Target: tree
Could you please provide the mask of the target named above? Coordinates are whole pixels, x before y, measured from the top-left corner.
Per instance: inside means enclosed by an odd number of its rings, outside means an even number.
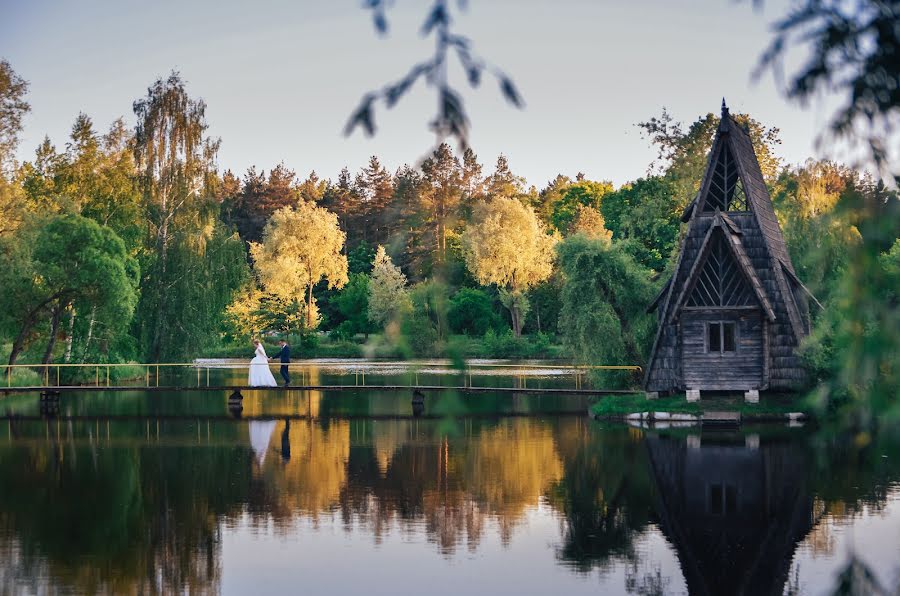
[[[669,178],[652,176],[625,185],[605,197],[600,209],[604,219],[605,227],[612,232],[614,240],[626,243],[627,250],[644,266],[655,271],[662,271],[673,253],[678,238],[681,212],[675,194],[676,188]]]
[[[136,261],[127,254],[124,243],[111,230],[78,215],[61,215],[39,222],[33,238],[30,255],[12,252],[20,261],[8,264],[11,269],[21,270],[24,264],[34,276],[27,301],[21,302],[23,294],[15,292],[5,295],[17,302],[4,305],[4,311],[16,314],[18,332],[14,339],[8,364],[14,364],[39,319],[49,314],[51,322],[43,363],[48,363],[51,359],[59,328],[62,312],[76,302],[101,310],[127,328],[137,301],[138,270]],[[24,257],[30,257],[30,263],[21,262]]]
[[[387,229],[391,222],[386,217],[386,209],[393,196],[393,190],[392,177],[381,164],[377,157],[372,155],[368,164],[357,176],[355,186],[362,200],[362,204],[355,225],[361,232],[361,241],[371,244],[382,244],[388,241]]]
[[[394,195],[390,209],[390,215],[396,221],[391,238],[392,252],[398,256],[400,266],[414,279],[421,279],[425,274],[430,252],[426,242],[425,223],[427,216],[422,197],[423,181],[420,173],[408,165],[404,165],[394,174]]]
[[[250,167],[244,177],[241,192],[234,197],[228,206],[229,222],[235,225],[242,239],[247,243],[260,241],[264,227],[273,213],[279,209],[295,205],[302,200],[299,190],[296,185],[295,173],[283,164],[279,164],[269,172],[268,178],[263,171],[257,172],[256,167]]]
[[[710,113],[700,117],[686,129],[682,123],[675,120],[664,107],[661,115],[637,124],[658,152],[657,160],[649,168],[651,174],[654,170],[663,172],[673,185],[676,210],[682,211],[698,192],[707,163],[707,159],[719,122],[719,115]],[[777,146],[781,144],[779,128],[767,127],[745,114],[732,114],[733,118],[748,130],[761,170],[767,185],[771,186],[777,178],[781,167],[781,159],[776,155]]]
[[[432,242],[433,263],[441,269],[446,260],[448,230],[452,230],[462,196],[462,174],[460,162],[453,154],[449,145],[443,143],[438,146],[430,157],[424,161],[421,167],[423,174],[423,186],[422,197],[427,206],[428,216],[426,222]]]
[[[475,278],[482,284],[495,284],[501,288],[501,300],[510,313],[515,334],[520,336],[528,306],[525,290],[546,279],[551,275],[556,237],[549,235],[531,207],[526,206],[516,199],[500,197],[477,205],[471,222],[464,233],[463,242],[466,263]]]
[[[576,218],[580,207],[590,207],[596,210],[600,209],[605,196],[614,191],[612,183],[607,181],[599,182],[582,180],[573,184],[568,185],[561,197],[553,206],[550,218],[553,226],[562,233],[568,233]]]
[[[337,328],[340,335],[351,337],[359,333],[368,336],[372,327],[369,316],[368,308],[369,296],[369,276],[363,273],[350,274],[349,281],[334,299],[337,308],[344,320]]]
[[[559,264],[563,279],[559,325],[564,344],[579,363],[595,365],[644,365],[655,328],[653,317],[644,310],[653,298],[654,290],[646,270],[640,267],[631,257],[615,244],[576,235],[568,238],[558,246]],[[606,374],[603,381],[623,383],[627,379],[621,374]]]
[[[299,184],[298,190],[302,199],[309,202],[317,203],[322,200],[327,187],[327,182],[320,179],[314,169],[304,181]]]
[[[344,167],[341,171],[336,183],[329,182],[322,197],[321,206],[336,214],[342,228],[347,234],[347,247],[353,249],[362,239],[362,231],[356,226],[362,207],[362,198],[354,184],[348,168]]]
[[[488,197],[501,197],[514,198],[520,195],[524,192],[525,181],[524,178],[517,176],[511,172],[507,157],[503,154],[499,155],[496,163],[494,172],[485,179],[484,186],[484,191]]]
[[[316,325],[314,310],[313,287],[321,280],[326,280],[329,288],[342,288],[348,281],[347,273],[348,265],[346,256],[342,254],[346,236],[339,226],[337,216],[323,208],[307,203],[300,203],[295,208],[286,207],[275,212],[264,230],[262,244],[251,244],[251,253],[258,278],[265,290],[286,300],[290,300],[305,296],[306,320],[306,329],[311,331]]]
[[[400,268],[394,265],[383,246],[378,246],[374,261],[374,265],[368,286],[369,290],[368,301],[368,317],[371,322],[383,328],[410,307],[410,300],[406,276],[401,272]]]
[[[500,330],[503,323],[493,307],[493,301],[485,290],[473,288],[462,288],[451,297],[447,314],[448,324],[452,332],[475,336],[482,336],[488,329]]]
[[[827,302],[846,271],[849,256],[860,239],[859,231],[853,226],[844,213],[836,210],[842,194],[860,183],[858,173],[833,163],[808,161],[801,166],[784,171],[779,180],[779,191],[773,197],[773,203],[782,226],[786,243],[797,274],[822,304]]]
[[[568,187],[572,184],[572,179],[559,173],[554,179],[548,182],[545,188],[540,191],[533,206],[537,214],[546,225],[552,226],[552,215],[555,209],[556,204],[562,199]]]
[[[0,62],[0,179],[11,178],[15,167],[14,155],[19,141],[19,135],[22,129],[22,119],[31,109],[29,104],[25,99],[28,89],[28,83],[17,74],[7,60],[3,59]]]
[[[164,333],[172,330],[174,318],[179,318],[176,311],[187,304],[182,301],[174,302],[170,287],[184,272],[170,269],[170,254],[173,244],[177,242],[179,250],[186,251],[193,245],[194,252],[201,252],[205,238],[198,220],[205,220],[211,197],[206,193],[214,168],[214,158],[219,142],[206,137],[205,102],[190,98],[178,73],[174,72],[168,78],[155,81],[148,89],[147,96],[135,102],[133,108],[138,121],[135,134],[134,151],[138,174],[137,183],[143,195],[148,222],[149,234],[145,263],[147,278],[142,289],[142,328],[150,358],[156,360],[171,348],[163,343]]]
[[[570,234],[582,234],[588,237],[602,240],[610,242],[612,238],[612,232],[605,228],[605,221],[599,210],[593,207],[588,206],[578,205],[574,219],[569,229]]]

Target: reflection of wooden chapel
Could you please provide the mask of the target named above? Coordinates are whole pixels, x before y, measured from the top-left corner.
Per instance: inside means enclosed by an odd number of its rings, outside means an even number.
[[[721,120],[711,149],[700,191],[681,217],[689,226],[682,242],[675,272],[648,310],[657,310],[659,326],[648,364],[645,382],[647,391],[665,393],[687,389],[690,397],[699,398],[699,390],[731,390],[752,391],[793,388],[803,380],[803,370],[794,350],[809,330],[807,291],[796,276],[747,131],[731,117],[723,101]]]
[[[695,436],[688,440],[654,436],[646,438],[653,476],[657,489],[657,511],[662,531],[675,548],[689,593],[704,595],[753,595],[782,594],[796,546],[808,533],[814,524],[813,503],[804,481],[805,457],[789,444],[759,444],[758,439],[745,444],[743,438],[704,434],[701,439]]]

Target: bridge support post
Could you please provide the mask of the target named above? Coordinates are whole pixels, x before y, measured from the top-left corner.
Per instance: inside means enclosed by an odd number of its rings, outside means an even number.
[[[413,390],[412,403],[413,415],[417,417],[422,415],[424,412],[424,408],[425,396],[423,392],[418,389]]]
[[[243,403],[243,397],[239,390],[235,389],[229,397],[228,400],[228,408],[230,413],[234,416],[238,418],[241,416],[243,408],[242,401]]]
[[[40,414],[45,417],[54,417],[59,414],[59,405],[60,391],[45,390],[40,392]]]

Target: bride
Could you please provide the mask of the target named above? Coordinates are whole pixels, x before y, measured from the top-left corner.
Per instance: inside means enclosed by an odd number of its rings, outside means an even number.
[[[250,363],[248,386],[274,387],[278,385],[269,367],[269,360],[263,346],[259,340],[254,340],[255,350],[255,355]]]

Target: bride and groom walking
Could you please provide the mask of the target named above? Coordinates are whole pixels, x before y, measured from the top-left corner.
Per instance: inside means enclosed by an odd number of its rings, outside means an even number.
[[[276,387],[277,383],[269,367],[269,361],[271,360],[267,355],[263,346],[259,340],[254,340],[255,351],[255,355],[250,363],[248,385],[255,387]],[[281,361],[280,373],[285,382],[285,386],[290,386],[290,380],[289,368],[290,358],[290,345],[282,339],[279,343],[281,347],[280,352],[272,358],[277,358]]]

